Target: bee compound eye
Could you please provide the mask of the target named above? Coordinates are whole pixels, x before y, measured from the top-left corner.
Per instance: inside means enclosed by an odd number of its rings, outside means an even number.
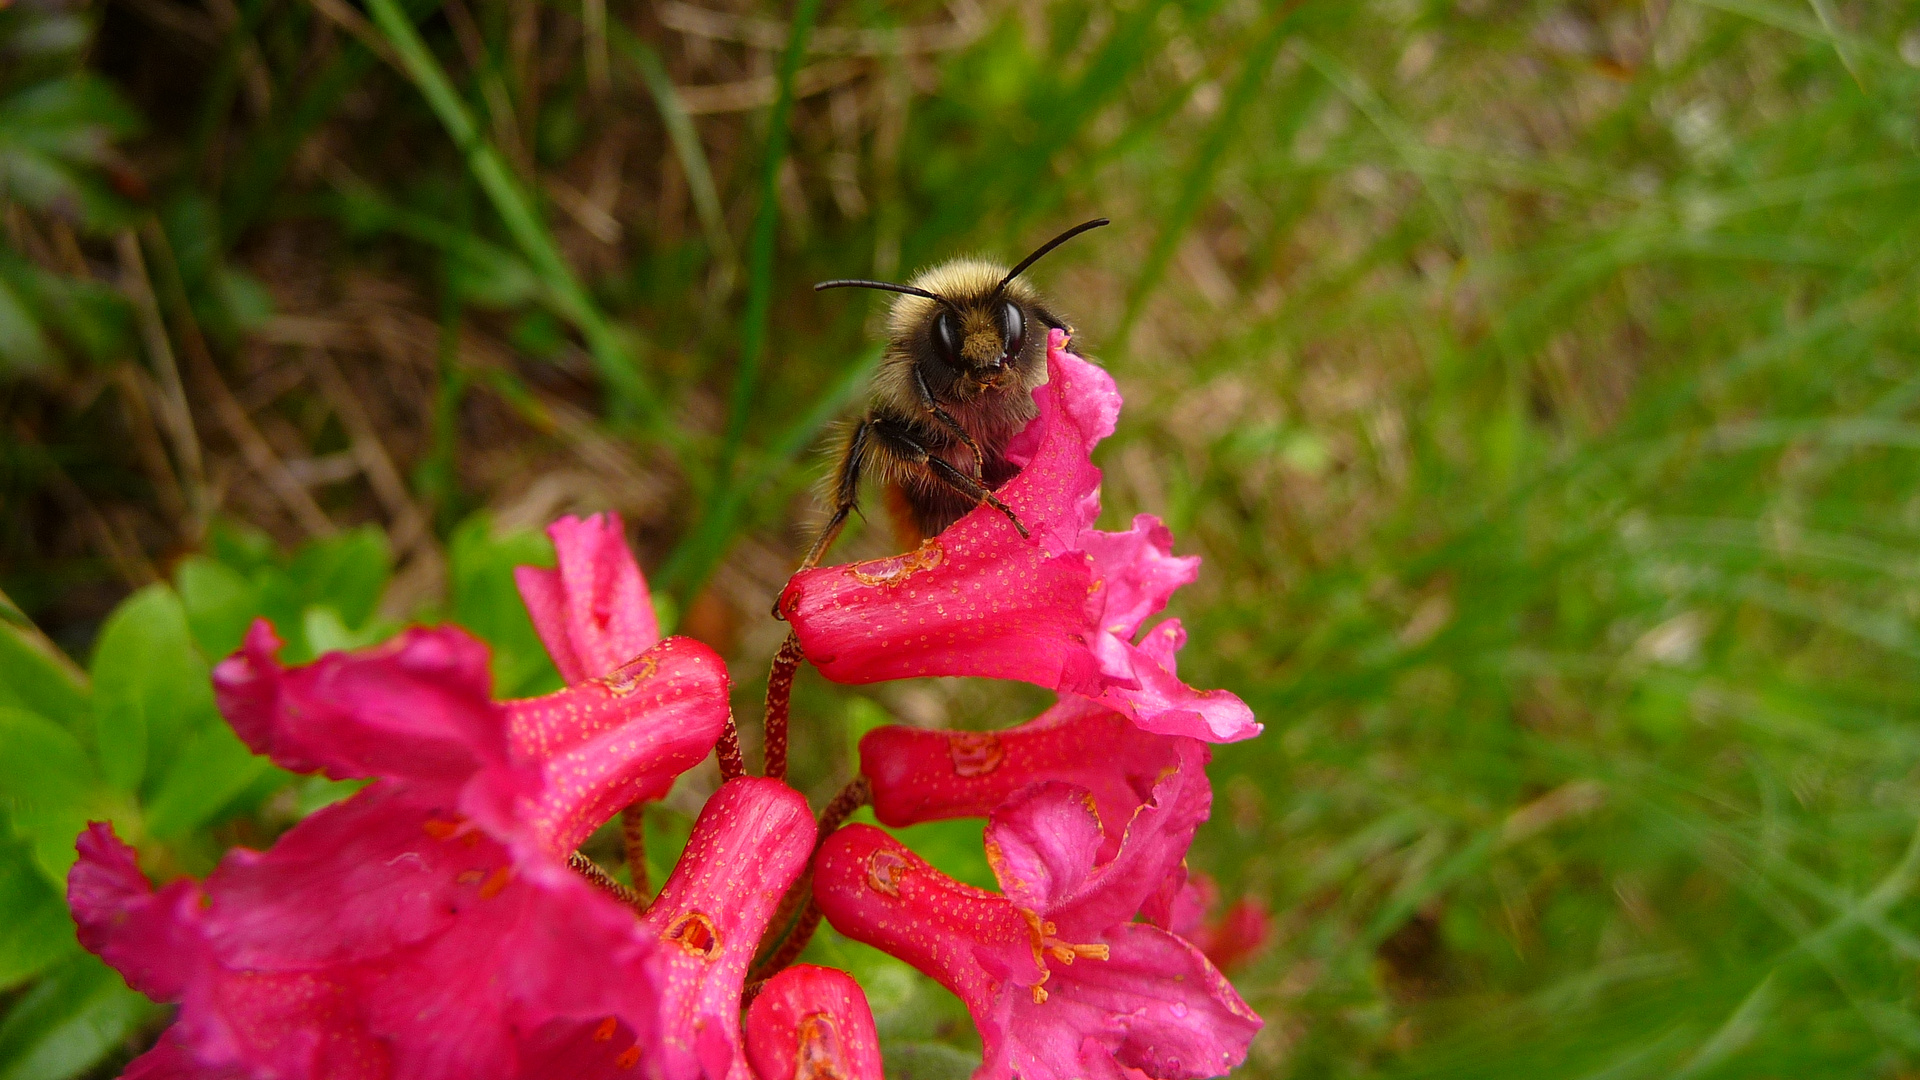
[[[1001,318],[1004,344],[1004,355],[1010,359],[1018,356],[1023,351],[1025,342],[1025,321],[1023,313],[1019,305],[1010,301],[1002,301]]]
[[[958,366],[960,362],[961,333],[957,319],[951,311],[943,310],[935,317],[932,329],[933,344],[940,358],[950,364]]]

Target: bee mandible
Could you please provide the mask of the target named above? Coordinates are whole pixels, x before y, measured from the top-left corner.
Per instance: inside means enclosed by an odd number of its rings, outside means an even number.
[[[1049,330],[1073,330],[1019,275],[1056,247],[1084,232],[1110,223],[1104,217],[1075,226],[1041,246],[1011,269],[979,259],[957,259],[922,271],[906,285],[859,279],[825,281],[814,288],[860,287],[899,293],[889,313],[887,345],[873,382],[869,410],[842,438],[831,486],[834,508],[799,569],[815,567],[857,507],[862,478],[877,473],[903,545],[909,548],[941,532],[979,504],[1003,513],[1024,539],[1029,530],[993,491],[1019,471],[1004,455],[1009,440],[1037,415],[1032,392],[1046,380]]]

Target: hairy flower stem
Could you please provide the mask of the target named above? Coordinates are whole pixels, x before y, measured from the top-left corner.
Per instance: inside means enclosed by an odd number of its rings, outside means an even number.
[[[622,809],[620,816],[624,853],[634,893],[645,901],[646,895],[650,890],[649,872],[645,858],[644,814],[644,803],[638,801]]]
[[[768,685],[764,718],[765,776],[774,779],[784,779],[787,765],[788,732],[792,686],[804,653],[796,635],[789,633],[772,662]]]
[[[610,876],[588,857],[576,851],[568,854],[569,866],[592,884],[643,915],[650,904],[645,897],[620,883]]]
[[[813,901],[811,861],[808,868],[787,892],[769,923],[769,933],[762,943],[762,947],[775,939],[774,932],[790,924],[790,928],[775,949],[754,966],[749,975],[750,983],[768,978],[791,964],[804,949],[817,929],[822,915]],[[815,854],[819,849],[819,842],[843,825],[853,812],[871,801],[872,793],[870,781],[863,775],[855,778],[823,808],[819,816]]]
[[[726,723],[716,747],[716,753],[720,770],[723,780],[737,779],[745,775],[745,765],[739,741],[737,724],[730,710]]]

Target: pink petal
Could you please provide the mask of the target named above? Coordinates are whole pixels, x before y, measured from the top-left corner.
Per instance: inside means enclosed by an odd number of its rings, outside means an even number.
[[[79,942],[121,972],[131,987],[159,1001],[178,1001],[192,975],[192,940],[181,940],[181,928],[203,898],[192,880],[178,880],[156,894],[136,863],[134,849],[117,838],[106,822],[90,822],[75,843],[80,857],[68,873],[68,904],[75,918]]]
[[[233,1066],[218,1068],[207,1067],[196,1062],[191,1052],[176,1036],[175,1028],[168,1028],[152,1048],[129,1063],[121,1075],[121,1080],[250,1080],[251,1075],[247,1070]]]
[[[1013,1069],[1025,1080],[1068,1080],[1083,1073],[1059,1069],[1060,1051],[1071,1046],[1080,1062],[1091,1058],[1089,1040],[1119,1065],[1159,1080],[1193,1080],[1224,1075],[1242,1063],[1262,1021],[1197,949],[1164,930],[1141,924],[1121,924],[1110,929],[1099,940],[1109,948],[1108,959],[1054,965],[1045,1003],[1015,997],[1012,1013],[1015,1047],[1009,1057]]]
[[[602,1030],[622,1032],[626,1042],[597,1045],[602,1066],[654,1053],[659,1035],[660,949],[629,911],[550,857],[517,862],[514,850],[479,831],[457,828],[432,801],[388,780],[306,819],[268,853],[232,852],[203,887],[206,901],[155,907],[156,896],[129,880],[127,856],[103,835],[82,847],[80,867],[114,883],[112,890],[76,889],[91,901],[118,903],[121,915],[100,906],[76,913],[96,930],[88,945],[122,969],[182,972],[179,1015],[157,1054],[140,1066],[147,1076],[180,1075],[187,1060],[197,1076],[232,1069],[256,1076],[490,1080],[542,1074],[523,1053],[590,1042]],[[534,1032],[546,1038],[541,1048],[526,1041]]]
[[[1046,975],[1036,958],[1028,922],[1007,898],[957,882],[936,870],[879,828],[851,824],[828,836],[815,860],[814,896],[825,917],[839,933],[886,951],[934,978],[963,1001],[988,1044],[1005,1035],[1008,993],[1023,993]]]
[[[280,645],[266,619],[254,622],[241,649],[214,667],[213,682],[220,711],[249,746],[295,772],[323,770],[335,778],[387,776],[460,783],[482,767],[504,765],[508,751],[502,719],[491,701],[487,646],[455,627],[409,629],[384,646],[355,653],[331,653],[301,668],[283,668],[275,657]]]
[[[746,1021],[746,1051],[758,1079],[764,1080],[884,1080],[879,1044],[871,1011],[858,983],[846,972],[805,964],[787,968],[769,980],[749,1009]]]
[[[684,637],[662,642],[604,677],[589,679],[545,697],[502,704],[490,701],[485,646],[456,628],[412,629],[386,646],[354,653],[332,653],[311,664],[289,669],[279,664],[270,627],[256,622],[244,647],[215,668],[214,680],[221,709],[245,741],[291,769],[323,769],[335,777],[384,776],[438,784],[453,807],[501,837],[516,836],[552,852],[567,852],[626,804],[659,795],[711,750],[727,720],[729,683],[723,661],[707,647]]]
[[[598,827],[631,802],[662,797],[678,775],[700,762],[713,749],[730,715],[727,671],[723,660],[708,647],[690,638],[674,637],[661,642],[601,678],[586,680],[550,696],[507,703],[509,737],[518,756],[540,761],[544,786],[533,808],[520,814],[553,850],[572,850]]]
[[[1214,965],[1224,971],[1233,970],[1261,951],[1273,937],[1274,923],[1272,915],[1264,904],[1250,897],[1241,897],[1215,920],[1200,927],[1188,937],[1208,958]]]
[[[1153,897],[1143,906],[1142,915],[1150,923],[1197,944],[1196,934],[1202,927],[1206,914],[1218,900],[1218,890],[1211,877],[1203,873],[1190,873],[1183,865],[1170,874]]]
[[[883,824],[894,827],[950,818],[987,816],[1018,791],[1040,780],[1056,779],[1087,788],[1093,795],[1104,831],[1099,860],[1111,859],[1136,809],[1150,797],[1154,783],[1178,761],[1171,738],[1145,732],[1122,715],[1080,698],[1066,697],[1034,720],[1000,732],[934,731],[891,725],[870,731],[860,743],[861,769],[873,787],[875,814]]]
[[[1076,938],[1063,926],[1051,926],[1055,912],[1024,912],[1014,901],[955,882],[934,870],[879,829],[854,824],[827,838],[815,862],[815,898],[836,931],[882,949],[933,977],[963,1000],[983,1038],[983,1063],[974,1080],[1074,1080],[1090,1076],[1121,1080],[1135,1070],[1155,1080],[1174,1080],[1223,1075],[1242,1060],[1260,1021],[1198,950],[1158,928],[1122,921]],[[1059,791],[1043,791],[1031,797],[1038,803],[1059,798]],[[1032,825],[1059,824],[1052,817],[1035,816]]]
[[[1155,783],[1151,800],[1142,805],[1130,823],[1116,855],[1045,909],[1046,918],[1058,924],[1065,937],[1093,937],[1107,927],[1128,921],[1148,903],[1164,881],[1181,868],[1197,827],[1210,815],[1211,789],[1204,770],[1211,754],[1205,744],[1185,739],[1175,741],[1180,764]]]
[[[1245,702],[1227,690],[1198,691],[1182,683],[1165,660],[1186,638],[1178,619],[1168,619],[1154,628],[1140,646],[1105,633],[1092,635],[1091,644],[1105,685],[1097,700],[1132,719],[1145,730],[1167,735],[1179,735],[1215,743],[1238,741],[1258,735],[1262,728]],[[1176,642],[1170,649],[1155,643]]]
[[[570,684],[609,673],[655,645],[661,638],[647,585],[625,541],[623,524],[617,514],[603,513],[583,519],[567,516],[555,521],[547,530],[555,546],[557,569],[551,570],[528,566],[515,568],[515,579],[536,629],[564,680]]]
[[[1091,873],[1104,837],[1094,799],[1086,789],[1054,781],[1035,784],[1014,797],[991,816],[984,835],[986,857],[1005,896],[1022,907],[1038,912],[1047,912],[1082,886]]]
[[[710,1080],[750,1074],[740,1041],[740,1001],[746,972],[776,906],[811,856],[817,829],[805,798],[778,781],[747,776],[726,782],[706,803],[678,865],[641,922],[646,933],[659,940],[663,972],[661,1061],[668,1076],[698,1076],[703,1069]]]
[[[1162,610],[1175,590],[1198,579],[1199,556],[1172,557],[1173,535],[1157,517],[1143,514],[1135,516],[1131,530],[1120,534],[1087,529],[1078,539],[1078,546],[1093,557],[1096,591],[1089,601],[1093,624],[1114,637],[1131,640],[1145,620]]]

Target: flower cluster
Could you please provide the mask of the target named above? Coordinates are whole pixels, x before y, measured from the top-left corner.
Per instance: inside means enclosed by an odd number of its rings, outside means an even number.
[[[457,628],[414,628],[384,646],[286,667],[265,621],[213,673],[220,711],[251,747],[289,769],[371,781],[354,796],[310,815],[263,852],[234,849],[206,880],[177,879],[156,890],[107,824],[81,834],[68,897],[84,944],[178,1014],[156,1047],[129,1065],[127,1077],[456,1078],[640,1077],[649,1080],[880,1080],[876,1024],[858,985],[843,972],[793,963],[820,919],[917,967],[963,999],[983,1036],[982,1080],[1217,1076],[1239,1064],[1259,1023],[1201,948],[1216,936],[1241,953],[1265,931],[1256,910],[1222,933],[1200,926],[1207,884],[1188,879],[1184,854],[1211,806],[1207,745],[1256,735],[1260,727],[1237,697],[1186,687],[1174,666],[1185,635],[1175,619],[1144,627],[1198,565],[1171,555],[1171,534],[1150,516],[1120,534],[1095,530],[1099,476],[1089,452],[1112,429],[1120,398],[1104,372],[1069,353],[1055,331],[1037,417],[1009,453],[1022,470],[998,491],[1031,531],[1023,540],[1000,514],[975,512],[907,556],[799,573],[779,600],[794,632],[769,683],[766,777],[744,776],[721,658],[690,638],[661,638],[645,584],[612,515],[554,524],[557,569],[520,568],[516,582],[566,688],[539,699],[492,701],[486,647]],[[817,817],[784,779],[786,696],[803,657],[829,679],[854,683],[935,674],[1021,679],[1057,690],[1060,702],[1037,718],[995,734],[878,728],[861,743],[861,776]],[[723,773],[668,881],[647,898],[638,809],[712,752]],[[947,878],[880,829],[843,823],[866,801],[887,826],[962,816],[987,817],[986,856],[1002,888],[986,892]],[[576,853],[581,841],[618,814],[627,828],[630,887]]]

